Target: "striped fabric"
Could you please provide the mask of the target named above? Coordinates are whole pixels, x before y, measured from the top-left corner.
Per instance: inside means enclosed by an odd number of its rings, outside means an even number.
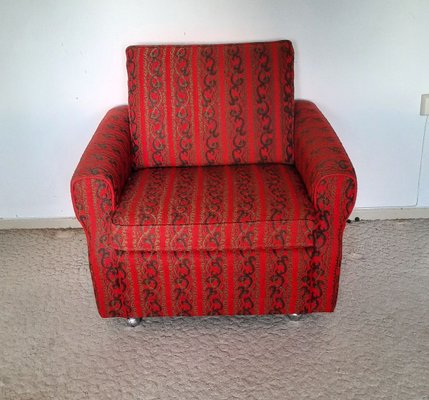
[[[72,178],[71,188],[74,210],[86,233],[90,268],[98,310],[102,317],[128,317],[255,314],[331,312],[336,308],[342,253],[342,235],[356,198],[357,186],[354,169],[337,135],[317,107],[308,101],[293,101],[293,50],[289,41],[233,45],[167,46],[134,46],[127,49],[130,96],[130,105],[111,109],[102,121],[85,151]]]
[[[287,40],[278,42],[217,45],[131,46],[127,50],[130,125],[134,168],[157,166],[195,166],[277,162],[293,163],[292,143],[294,98],[293,69],[294,54],[292,44]]]
[[[301,313],[306,311],[305,299],[302,295],[302,281],[306,278],[309,256],[305,248],[288,249],[239,250],[233,251],[153,252],[119,251],[118,262],[121,268],[122,285],[125,289],[122,303],[129,314],[141,317],[176,316],[280,314]]]
[[[294,167],[282,164],[246,165],[205,167],[165,168],[150,168],[137,171],[131,176],[112,219],[112,244],[116,249],[129,250],[157,251],[164,250],[170,251],[251,249],[303,247],[312,245],[311,234],[315,219],[314,210],[301,180]]]

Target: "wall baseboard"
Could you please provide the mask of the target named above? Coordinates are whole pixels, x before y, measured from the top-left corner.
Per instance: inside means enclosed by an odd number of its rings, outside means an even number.
[[[0,230],[23,229],[60,229],[77,228],[81,228],[80,224],[76,218],[16,218],[14,219],[0,219]]]
[[[381,208],[355,208],[351,214],[350,219],[355,219],[353,218],[358,217],[362,220],[381,220],[404,219],[412,219],[429,218],[429,207],[383,207]]]
[[[429,218],[429,207],[391,207],[393,208],[386,207],[384,208],[357,208],[353,210],[350,219],[358,217],[362,220],[378,220],[401,219],[412,219]],[[23,229],[58,229],[81,228],[80,224],[76,218],[26,218],[4,219],[0,219],[0,230]]]

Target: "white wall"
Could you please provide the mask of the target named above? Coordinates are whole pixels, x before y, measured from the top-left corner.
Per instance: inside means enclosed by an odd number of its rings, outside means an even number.
[[[47,0],[0,0],[0,218],[73,216],[69,193],[69,180],[82,152],[103,115],[110,107],[127,102],[127,93],[124,48],[130,44],[149,42],[218,42],[264,40],[286,38],[293,40],[296,51],[296,97],[313,99],[325,113],[338,133],[355,165],[359,181],[358,207],[407,206],[416,203],[417,182],[424,118],[419,115],[420,93],[429,93],[429,50],[426,42],[429,37],[429,4],[428,0],[386,1],[363,0],[289,1],[249,0],[196,1],[80,0],[69,1]],[[429,140],[426,147],[419,206],[429,206]]]

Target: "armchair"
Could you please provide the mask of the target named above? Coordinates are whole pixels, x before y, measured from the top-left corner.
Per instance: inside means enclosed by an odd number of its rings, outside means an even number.
[[[86,233],[90,268],[98,310],[101,317],[123,317],[135,326],[143,317],[254,314],[298,314],[335,311],[341,262],[342,234],[356,197],[356,177],[351,163],[335,132],[314,103],[293,99],[293,47],[289,41],[273,42],[223,45],[158,46],[132,46],[127,49],[129,105],[111,109],[100,124],[84,153],[72,178],[71,191],[75,213]]]

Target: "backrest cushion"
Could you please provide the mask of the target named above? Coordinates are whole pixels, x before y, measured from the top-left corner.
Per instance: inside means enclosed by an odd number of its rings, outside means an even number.
[[[293,133],[294,97],[293,66],[294,54],[291,41],[204,45],[131,46],[126,49],[128,78],[130,127],[134,168],[161,166],[199,166],[277,162],[293,163],[292,137]]]

